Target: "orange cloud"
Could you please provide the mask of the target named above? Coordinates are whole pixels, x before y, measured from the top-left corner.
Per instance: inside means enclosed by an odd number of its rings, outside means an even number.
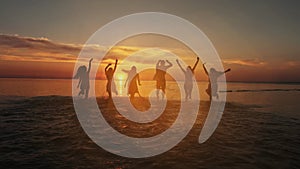
[[[226,64],[230,64],[228,65],[232,64],[246,66],[250,66],[255,67],[262,66],[266,65],[266,62],[264,61],[262,61],[258,59],[246,59],[242,60],[238,59],[228,59],[230,60],[226,60],[222,61]]]
[[[23,37],[16,35],[0,35],[0,60],[13,61],[20,61],[43,62],[75,62],[79,53],[84,46],[85,53],[87,53],[88,57],[98,56],[102,52],[108,49],[108,46],[92,45],[74,44],[70,44],[60,43],[54,42],[46,38],[41,38]],[[104,60],[107,59],[113,59],[117,57],[121,59],[134,52],[141,49],[137,47],[119,46],[114,46],[106,56]]]

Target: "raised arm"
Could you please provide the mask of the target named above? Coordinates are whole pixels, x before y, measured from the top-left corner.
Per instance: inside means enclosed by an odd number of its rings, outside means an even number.
[[[230,71],[232,69],[227,69],[227,70],[223,72],[219,71],[217,71],[218,75],[219,76],[220,76]]]
[[[230,68],[225,71],[223,72],[226,73],[230,71],[232,70]]]
[[[122,70],[123,72],[128,73],[131,71],[123,69]]]
[[[204,70],[207,75],[208,75],[207,68],[206,70],[205,63],[202,65]]]
[[[161,61],[162,60],[157,60],[159,61],[156,63],[156,67],[157,69],[159,65]]]
[[[178,59],[176,59],[176,61],[181,70],[185,73],[185,71],[180,64]]]
[[[173,65],[170,61],[166,60],[166,61],[169,65],[165,67],[169,68],[173,66]]]
[[[118,59],[116,59],[114,68],[113,72],[115,72],[117,67]]]
[[[107,71],[107,70],[111,64],[110,62],[105,68],[105,71]]]
[[[93,60],[93,59],[92,57],[89,61],[89,64],[87,72],[89,73],[91,68],[91,63]]]
[[[192,69],[193,73],[199,61],[199,57],[197,57],[197,60],[194,65]]]

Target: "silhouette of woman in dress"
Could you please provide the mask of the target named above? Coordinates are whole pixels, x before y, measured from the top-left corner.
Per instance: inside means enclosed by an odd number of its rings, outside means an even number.
[[[74,79],[79,79],[79,81],[77,87],[78,89],[80,86],[80,91],[78,95],[80,96],[81,95],[85,95],[85,98],[88,98],[89,90],[90,87],[89,82],[89,75],[91,67],[91,63],[93,59],[92,57],[89,61],[89,65],[88,70],[85,65],[79,67],[75,76],[74,75]]]
[[[209,82],[207,90],[206,88],[206,93],[209,95],[210,99],[211,102],[213,96],[217,98],[218,100],[218,86],[217,81],[218,77],[225,73],[229,72],[232,69],[227,69],[227,70],[223,72],[215,70],[215,68],[211,68],[209,72],[209,74],[205,66],[205,62],[203,65],[203,67],[205,72],[209,77]]]
[[[197,57],[197,60],[194,65],[192,69],[191,66],[187,66],[186,70],[184,70],[182,66],[180,64],[178,58],[176,61],[183,73],[184,73],[185,77],[184,87],[185,93],[185,97],[186,101],[189,99],[191,99],[191,95],[193,87],[193,82],[192,78],[194,74],[194,71],[199,61],[199,57]]]
[[[140,85],[141,85],[139,75],[136,70],[136,68],[137,67],[133,66],[132,65],[131,70],[123,70],[125,69],[121,70],[129,75],[128,76],[125,82],[124,87],[126,87],[127,82],[131,82],[129,84],[128,90],[128,94],[130,95],[130,98],[134,98],[135,93],[137,93],[141,98],[140,92],[139,94],[137,83]]]
[[[107,80],[106,91],[108,92],[109,98],[112,98],[112,92],[114,92],[117,96],[118,94],[115,83],[113,77],[117,67],[118,60],[116,59],[114,67],[114,69],[109,67],[111,66],[111,63],[109,63],[105,68],[105,73]]]
[[[156,72],[153,79],[156,80],[156,85],[157,93],[156,91],[157,99],[159,99],[159,89],[161,89],[165,94],[166,82],[165,75],[168,68],[172,67],[173,65],[172,63],[167,60],[166,61],[168,64],[169,65],[165,65],[165,61],[164,60],[159,60],[156,65]],[[162,93],[162,98],[164,98],[164,96]]]

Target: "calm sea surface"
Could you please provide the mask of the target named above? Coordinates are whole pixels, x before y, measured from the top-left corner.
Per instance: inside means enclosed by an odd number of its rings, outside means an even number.
[[[220,124],[211,138],[203,144],[198,144],[197,140],[200,132],[200,122],[196,123],[186,138],[178,145],[166,153],[154,157],[142,159],[130,159],[117,156],[106,152],[91,141],[81,128],[73,108],[72,99],[72,84],[70,80],[20,79],[0,79],[0,166],[4,168],[250,168],[300,168],[300,85],[280,84],[240,83],[227,83],[227,104]],[[167,96],[174,99],[179,98],[175,82],[167,82]],[[105,89],[105,81],[95,81],[95,93],[97,97],[106,96]],[[144,97],[155,87],[155,83],[151,81],[145,81],[140,88],[141,93]],[[199,82],[198,85],[201,98],[206,106],[208,98],[204,91],[208,84],[204,82]],[[120,96],[126,96],[122,81],[116,81]],[[119,125],[116,121],[113,125]],[[134,131],[137,135],[139,131]]]

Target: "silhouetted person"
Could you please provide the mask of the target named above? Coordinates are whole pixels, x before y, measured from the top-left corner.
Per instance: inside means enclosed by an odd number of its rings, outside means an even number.
[[[159,96],[159,89],[161,89],[165,94],[166,82],[165,75],[168,68],[172,67],[173,65],[172,63],[167,60],[166,61],[168,64],[169,65],[165,65],[165,61],[164,60],[159,60],[156,65],[156,73],[153,79],[156,80],[157,98],[158,100]],[[164,94],[162,94],[162,98],[164,98]]]
[[[117,96],[118,94],[115,83],[113,77],[117,67],[118,60],[116,58],[114,69],[112,68],[108,68],[112,65],[111,64],[110,62],[105,68],[105,73],[107,80],[106,91],[108,92],[109,96],[109,98],[112,98],[112,92],[114,92]]]
[[[210,99],[211,102],[213,96],[218,98],[218,86],[217,81],[218,77],[225,73],[230,71],[232,69],[228,69],[225,71],[224,72],[218,71],[213,68],[210,69],[209,74],[205,66],[205,62],[203,65],[203,69],[204,68],[206,74],[209,76],[209,82],[207,90],[206,88],[206,93],[209,95]]]
[[[187,66],[187,67],[185,71],[182,66],[180,64],[178,58],[176,61],[180,68],[183,72],[185,76],[184,88],[185,92],[185,99],[188,100],[188,98],[191,99],[191,95],[193,87],[193,80],[192,78],[194,74],[194,71],[199,61],[199,57],[197,57],[197,60],[194,65],[192,69],[191,66]]]
[[[92,57],[89,61],[89,65],[88,70],[85,65],[79,67],[75,76],[74,77],[75,79],[79,79],[79,81],[77,87],[78,89],[80,86],[80,91],[78,95],[80,96],[81,95],[85,95],[85,98],[88,98],[89,90],[90,87],[89,82],[89,75],[91,67],[91,63],[93,59]]]
[[[128,81],[129,81],[128,93],[130,96],[130,98],[134,98],[135,93],[137,93],[141,98],[140,92],[139,94],[137,83],[140,85],[141,85],[140,81],[139,74],[138,74],[135,66],[133,66],[132,65],[131,70],[125,70],[123,69],[122,71],[128,74],[127,78],[124,85],[125,88]]]

